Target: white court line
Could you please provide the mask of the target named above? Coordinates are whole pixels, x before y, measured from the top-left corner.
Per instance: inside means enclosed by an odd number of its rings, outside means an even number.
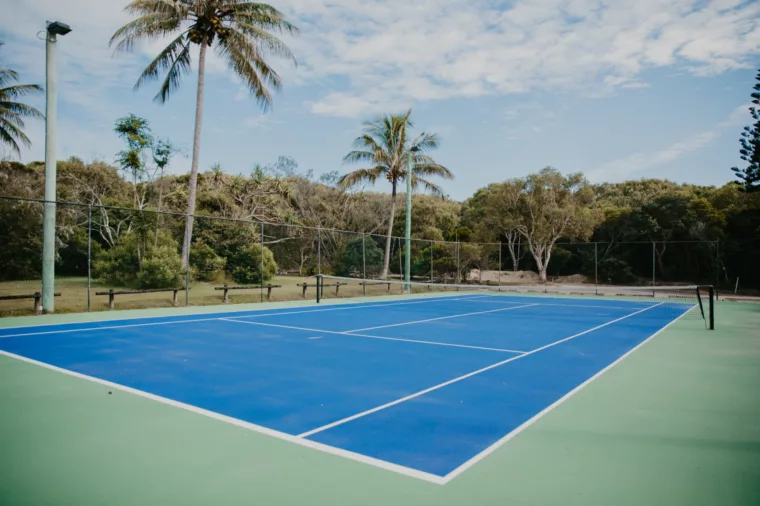
[[[397,338],[354,333],[353,331],[332,331],[284,325],[259,322],[253,322],[226,318],[223,320],[227,321],[246,324],[289,329],[320,333],[375,339],[382,340],[406,342],[422,344],[473,349],[512,353],[524,353],[526,351],[499,348],[495,348],[458,344],[430,341],[417,340],[402,338]]]
[[[608,322],[563,339],[548,344],[530,351],[480,369],[428,388],[382,405],[305,432],[298,435],[301,438],[305,438],[315,434],[382,410],[423,395],[460,381],[519,359],[539,352],[615,323],[649,310],[664,303],[665,302],[643,309]]]
[[[564,307],[592,308],[613,309],[622,309],[627,310],[636,309],[640,309],[643,307],[633,307],[633,306],[647,304],[641,302],[637,303],[632,301],[632,306],[616,306],[595,305],[573,304],[547,303],[540,302],[536,304],[541,306]],[[516,304],[514,302],[491,300],[479,300],[475,302],[482,303],[503,304],[507,303]],[[473,301],[467,300],[468,303]]]
[[[235,316],[229,318],[254,318],[266,316],[277,316],[318,312],[334,311],[414,304],[440,302],[454,300],[459,301],[483,296],[471,296],[464,298],[449,297],[392,303],[377,304],[355,303],[345,306],[297,311],[291,311],[277,312]],[[224,320],[228,317],[208,317],[210,318],[190,319],[186,320],[180,319],[162,322],[150,322],[135,324],[100,326],[37,332],[30,332],[4,335],[0,335],[0,339],[14,337],[69,333],[84,331],[109,330],[114,329],[161,325]],[[80,324],[85,325],[104,322],[108,320],[93,322],[70,322],[58,324],[48,324],[24,327],[6,327],[9,328],[32,328],[42,326],[54,326]],[[126,321],[136,319],[165,318],[173,318],[171,316],[139,317],[112,321]],[[176,315],[177,318],[193,315]],[[239,311],[244,314],[251,310]],[[0,327],[0,332],[6,329]],[[213,315],[215,313],[204,313]]]
[[[190,323],[219,320],[220,318],[216,317],[214,318],[209,318],[190,320],[175,320],[164,322],[153,322],[149,323],[107,326],[100,326],[50,331],[24,333],[5,335],[0,335],[0,339],[15,337],[68,333],[87,331],[107,330],[116,329],[136,327],[175,324],[186,323]],[[87,324],[87,322],[79,322],[82,323]],[[97,322],[89,322],[93,324]]]
[[[378,329],[423,323],[434,321],[484,314],[513,310],[528,307],[541,305],[537,303],[535,304],[528,304],[504,308],[460,314],[450,315],[439,317],[413,321],[392,324],[359,329],[351,330],[345,332],[360,332]]]
[[[325,336],[316,336],[307,338],[309,340],[314,340],[321,339]]]
[[[608,365],[550,405],[519,426],[484,450],[450,472],[444,478],[444,482],[446,483],[453,479],[480,461],[533,424],[607,371],[619,363],[632,353],[679,320],[688,313],[688,310],[667,324],[637,345],[632,348]]]
[[[59,367],[1,350],[0,354],[25,362],[71,376],[132,394],[201,415],[262,434],[283,440],[326,453],[346,458],[379,468],[440,485],[443,484],[443,478],[439,476],[349,451],[305,439],[218,413],[119,384]]]

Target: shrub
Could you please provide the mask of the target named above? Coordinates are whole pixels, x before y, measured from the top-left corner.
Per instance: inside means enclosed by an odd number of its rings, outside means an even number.
[[[549,264],[547,267],[547,274],[551,276],[556,276],[574,274],[573,272],[568,272],[567,268],[572,258],[572,252],[556,245],[552,250]]]
[[[122,237],[118,244],[108,250],[105,250],[96,256],[92,266],[92,273],[95,278],[108,284],[127,285],[135,282],[139,271],[139,265],[136,246],[136,240],[134,235],[130,234]]]
[[[181,258],[176,249],[170,246],[160,246],[150,250],[142,262],[142,267],[139,273],[137,281],[140,288],[168,288],[184,286],[186,273],[182,265]]]
[[[219,280],[222,275],[227,263],[226,259],[219,257],[210,246],[202,242],[192,245],[190,255],[190,263],[193,270],[194,278],[200,281],[210,282]]]
[[[234,281],[239,284],[259,284],[272,279],[276,273],[278,268],[271,250],[265,247],[263,249],[264,268],[262,273],[262,247],[258,243],[241,248],[237,254],[228,260],[227,269]]]
[[[624,260],[614,257],[607,257],[599,261],[598,271],[599,281],[603,283],[627,283],[634,280],[635,276],[630,265]]]
[[[374,240],[367,238],[363,240],[359,237],[348,242],[343,250],[335,267],[335,273],[340,276],[355,277],[363,277],[366,264],[366,274],[368,278],[375,277],[379,275],[382,271],[383,265],[383,252]]]

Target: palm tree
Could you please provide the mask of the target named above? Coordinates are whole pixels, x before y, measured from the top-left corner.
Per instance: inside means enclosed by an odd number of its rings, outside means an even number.
[[[214,47],[217,53],[243,82],[265,111],[272,105],[271,90],[278,90],[281,86],[280,76],[267,64],[263,56],[267,53],[295,60],[289,48],[270,32],[296,34],[297,28],[285,20],[282,13],[270,5],[242,0],[132,0],[125,9],[138,17],[117,30],[108,44],[115,45],[116,52],[131,51],[139,40],[151,41],[171,36],[171,41],[145,69],[135,85],[136,89],[166,73],[155,100],[163,104],[179,86],[182,77],[190,71],[192,44],[198,45],[198,78],[191,171],[188,187],[187,218],[182,253],[183,265],[187,265],[193,226],[197,185],[203,104],[206,55],[209,47]]]
[[[17,101],[18,98],[35,93],[42,93],[42,88],[38,85],[26,85],[10,84],[18,81],[18,74],[10,69],[0,68],[0,143],[10,146],[11,150],[20,156],[20,143],[28,147],[32,144],[23,131],[25,125],[23,118],[44,118],[43,114],[35,108]]]
[[[412,183],[413,189],[421,184],[425,190],[439,196],[444,196],[443,189],[422,176],[438,176],[448,179],[453,179],[453,174],[445,167],[437,163],[424,152],[438,147],[438,140],[435,134],[422,134],[412,141],[407,140],[407,128],[414,127],[410,119],[411,109],[405,115],[386,115],[376,120],[364,123],[363,134],[354,140],[354,149],[343,158],[344,163],[354,163],[361,162],[374,165],[372,167],[359,169],[342,176],[337,183],[341,188],[346,189],[365,182],[373,184],[383,175],[392,185],[390,217],[388,223],[383,272],[381,278],[386,278],[388,274],[392,233],[396,207],[397,185],[407,177],[407,166],[410,155],[413,163]]]

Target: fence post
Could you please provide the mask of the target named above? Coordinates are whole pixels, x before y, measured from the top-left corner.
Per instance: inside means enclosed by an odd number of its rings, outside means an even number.
[[[322,227],[318,226],[318,237],[317,258],[317,267],[318,273],[317,271],[318,276],[321,275],[321,228]]]
[[[594,243],[595,249],[595,294],[598,295],[598,243],[596,242]]]
[[[260,276],[260,302],[264,303],[263,302],[264,275],[265,273],[264,250],[264,224],[262,221],[260,229],[260,265],[261,269]]]
[[[192,238],[187,236],[187,254],[186,265],[185,288],[185,306],[189,305],[189,281],[190,259],[191,255],[190,250]],[[189,230],[191,215],[187,214],[186,217],[186,226],[185,230]]]
[[[430,276],[431,274],[430,282],[434,284],[434,256],[433,258],[434,250],[434,242],[432,239],[430,242]]]
[[[366,234],[362,231],[362,249],[363,271],[363,276],[362,278],[364,282],[363,287],[363,295],[366,296],[366,289],[367,285],[366,283],[367,279],[366,272],[366,261],[365,240]]]
[[[87,311],[89,312],[91,309],[91,244],[92,222],[92,207],[90,204],[88,207],[88,232],[87,255]]]
[[[460,262],[459,247],[458,236],[457,234],[455,246],[456,266],[456,284],[460,284]]]
[[[399,260],[400,277],[403,281],[404,277],[403,259],[402,257],[403,253],[403,249],[401,245],[401,240],[402,239],[398,238],[398,244]],[[401,292],[405,291],[406,287],[405,285]]]
[[[653,240],[652,245],[652,287],[656,286],[656,266],[655,268],[656,262],[656,244]],[[654,296],[654,291],[653,294]]]
[[[498,259],[499,257],[498,264],[497,284],[500,286],[501,285],[501,281],[502,259],[502,250],[503,246],[501,241],[499,241],[499,250]]]

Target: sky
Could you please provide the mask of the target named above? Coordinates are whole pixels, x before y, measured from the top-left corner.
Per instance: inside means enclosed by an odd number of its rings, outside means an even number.
[[[216,163],[229,173],[249,173],[254,165],[274,163],[280,155],[295,158],[301,171],[313,170],[315,174],[361,168],[341,163],[367,120],[412,109],[413,133],[434,132],[440,137],[440,147],[430,155],[455,174],[455,180],[441,182],[446,194],[460,201],[489,183],[522,176],[550,165],[565,173],[582,171],[593,183],[655,177],[703,185],[721,185],[733,179],[730,167],[740,165],[738,142],[742,128],[752,122],[748,110],[760,58],[760,1],[728,0],[273,0],[273,5],[301,30],[297,37],[282,37],[294,54],[298,64],[272,56],[269,60],[281,76],[284,84],[266,115],[220,58],[214,55],[208,60],[200,168],[206,170]],[[173,173],[189,171],[195,107],[196,74],[186,76],[179,91],[164,105],[152,101],[160,84],[152,82],[137,91],[132,88],[145,65],[162,49],[161,41],[144,44],[130,53],[114,54],[107,42],[116,30],[132,18],[124,10],[127,0],[1,0],[0,63],[19,72],[24,83],[45,83],[45,42],[39,38],[47,20],[63,21],[74,29],[59,41],[58,159],[74,156],[113,163],[122,143],[113,131],[115,119],[132,113],[147,119],[156,137],[169,138],[185,152],[172,163]],[[44,159],[44,122],[29,119],[26,130],[34,145],[22,151],[21,162]],[[27,101],[44,110],[43,96]],[[387,191],[385,182],[378,182],[376,190]]]

